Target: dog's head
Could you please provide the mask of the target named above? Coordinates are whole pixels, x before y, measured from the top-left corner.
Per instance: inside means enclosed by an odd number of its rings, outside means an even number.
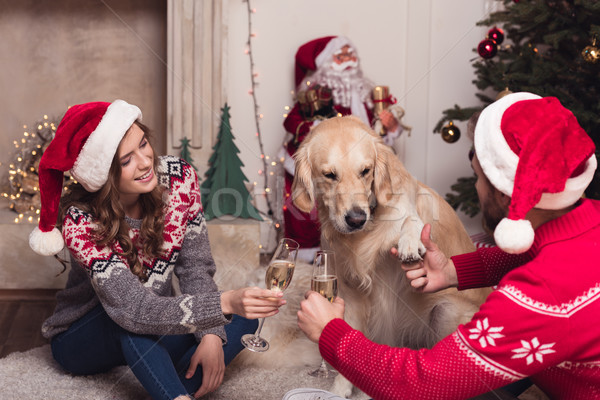
[[[388,170],[388,160],[394,156],[391,150],[372,129],[353,116],[331,118],[320,123],[302,143],[295,155],[295,174],[292,189],[292,197],[295,205],[304,212],[310,212],[317,201],[321,214],[325,209],[328,215],[319,215],[322,223],[331,223],[334,229],[342,234],[346,234],[362,230],[371,218],[372,212],[377,203],[385,203],[391,192],[391,180]]]

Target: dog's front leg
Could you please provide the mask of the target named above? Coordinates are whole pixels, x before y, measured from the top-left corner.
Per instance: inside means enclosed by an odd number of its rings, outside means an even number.
[[[400,236],[398,242],[398,257],[402,263],[413,263],[421,260],[427,250],[421,241],[421,232],[424,226],[424,224],[418,215],[416,213],[413,215],[408,215],[401,224]]]

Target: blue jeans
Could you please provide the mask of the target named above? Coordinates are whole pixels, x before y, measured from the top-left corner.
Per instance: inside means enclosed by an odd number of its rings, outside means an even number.
[[[199,365],[194,376],[189,379],[184,378],[192,356],[198,345],[194,334],[157,336],[134,334],[123,329],[110,318],[100,304],[71,325],[68,330],[52,337],[51,346],[54,359],[67,371],[76,375],[87,375],[105,372],[117,366],[128,365],[141,384],[155,400],[171,400],[181,395],[192,394],[202,385],[202,369]],[[250,320],[234,315],[231,323],[225,326],[228,342],[223,346],[225,365],[229,364],[243,348],[240,339],[243,334],[254,332],[257,328],[257,320]]]

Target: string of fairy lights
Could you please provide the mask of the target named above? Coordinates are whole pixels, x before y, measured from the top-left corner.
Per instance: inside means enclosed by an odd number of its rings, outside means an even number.
[[[256,136],[258,141],[262,166],[257,172],[259,176],[263,178],[263,192],[257,194],[265,197],[268,210],[267,220],[271,223],[277,235],[281,229],[280,213],[274,210],[273,202],[270,196],[274,193],[270,186],[269,179],[273,179],[279,166],[283,164],[284,158],[278,159],[265,154],[262,136],[260,126],[260,122],[264,117],[259,108],[256,92],[259,74],[256,69],[253,53],[253,41],[257,36],[253,30],[252,21],[252,15],[257,12],[256,8],[253,8],[250,0],[243,0],[247,3],[248,27],[248,38],[244,52],[249,58],[251,84],[251,88],[247,91],[252,98],[254,110],[254,116],[256,131]],[[286,105],[285,110],[289,111],[290,107]],[[256,189],[258,182],[253,182]],[[288,114],[284,114],[284,119],[287,115]]]
[[[56,129],[56,124],[45,114],[42,120],[34,124],[30,130],[25,124],[22,139],[13,141],[14,147],[14,159],[8,166],[8,186],[6,192],[1,193],[2,197],[8,199],[10,209],[17,213],[14,223],[27,222],[38,222],[41,205],[38,176],[37,172],[41,155],[54,136]]]

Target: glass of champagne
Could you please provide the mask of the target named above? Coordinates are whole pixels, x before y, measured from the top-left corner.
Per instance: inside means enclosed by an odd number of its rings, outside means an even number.
[[[316,253],[314,258],[312,278],[311,279],[311,290],[320,294],[328,300],[328,301],[333,302],[337,296],[338,290],[338,286],[337,277],[335,273],[335,259],[333,251],[325,250],[321,250]],[[319,368],[309,373],[310,376],[326,378],[336,371],[329,370],[323,358],[322,359]]]
[[[288,238],[282,238],[279,242],[266,271],[265,278],[265,282],[267,289],[279,291],[284,291],[289,285],[293,276],[299,245],[296,241]],[[255,334],[246,334],[242,336],[241,341],[246,348],[252,351],[259,352],[263,352],[269,349],[269,342],[260,336],[264,322],[264,318],[260,318],[258,329]]]

